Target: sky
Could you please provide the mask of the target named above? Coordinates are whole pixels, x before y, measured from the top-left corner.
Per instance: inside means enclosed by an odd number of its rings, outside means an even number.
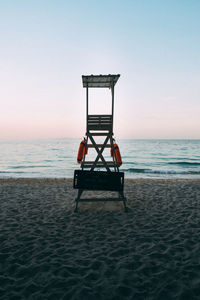
[[[115,88],[114,135],[118,138],[200,139],[200,0],[194,0],[101,0],[53,1],[49,0],[19,1],[0,1],[0,139],[55,138],[82,138],[86,130],[86,103],[85,98],[86,92],[82,85],[82,75],[99,74],[121,74]],[[110,90],[92,89],[89,94],[90,113],[109,113],[111,102]]]

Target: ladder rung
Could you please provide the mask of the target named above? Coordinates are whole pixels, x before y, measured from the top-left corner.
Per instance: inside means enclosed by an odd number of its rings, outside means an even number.
[[[82,163],[81,166],[85,168],[90,168],[94,165],[94,161],[86,161]],[[108,167],[119,167],[120,165],[118,163],[111,161],[107,161],[106,163]],[[97,162],[97,165],[96,163],[95,168],[98,167],[105,167],[105,164],[102,162]]]
[[[96,147],[92,144],[88,144],[88,146],[87,144],[88,148],[94,148]],[[103,144],[96,144],[99,149],[101,147],[102,149]],[[109,144],[105,145],[105,148],[110,148],[111,146],[112,145]]]
[[[100,201],[98,202],[114,201],[125,201],[126,199],[125,197],[121,198],[120,197],[116,198],[106,197],[108,198],[104,197],[106,198],[82,198],[78,199],[78,202],[96,202]],[[77,202],[77,199],[76,200]]]

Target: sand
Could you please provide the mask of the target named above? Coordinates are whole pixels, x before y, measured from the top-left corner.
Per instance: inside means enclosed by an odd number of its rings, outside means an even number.
[[[80,203],[78,213],[74,213],[74,199],[77,193],[72,187],[72,180],[66,179],[0,179],[0,299],[128,299],[199,299],[200,291],[200,180],[153,180],[141,179],[125,181],[125,192],[128,202],[128,213],[124,212],[122,203]]]

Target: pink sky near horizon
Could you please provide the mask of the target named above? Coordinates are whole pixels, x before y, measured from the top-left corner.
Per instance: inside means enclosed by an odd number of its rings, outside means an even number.
[[[16,139],[27,138],[81,138],[85,133],[86,124],[85,89],[82,87],[81,76],[76,76],[74,86],[68,86],[66,82],[61,89],[52,85],[47,88],[49,89],[34,88],[34,92],[31,96],[28,88],[23,90],[23,81],[14,92],[8,88],[4,95],[4,102],[1,101],[0,138]],[[198,105],[194,108],[188,101],[182,101],[174,96],[167,96],[163,93],[163,98],[159,98],[157,94],[154,99],[149,99],[144,97],[144,91],[141,92],[141,99],[139,93],[135,95],[135,87],[127,87],[123,73],[116,85],[115,92],[114,134],[120,138],[175,138],[196,139],[200,138],[200,111]],[[92,108],[94,113],[95,101],[98,105],[95,112],[106,113],[108,112],[101,109],[102,105],[101,97],[98,98],[99,88],[89,94],[89,103]],[[109,108],[111,104],[111,97],[106,94],[103,104]],[[110,94],[109,89],[105,92]]]

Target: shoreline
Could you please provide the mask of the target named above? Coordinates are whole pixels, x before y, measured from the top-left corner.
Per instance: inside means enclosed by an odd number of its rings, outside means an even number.
[[[4,177],[0,178],[0,184],[18,184],[16,183],[23,184],[31,184],[35,183],[40,184],[50,184],[57,183],[62,184],[67,183],[65,184],[73,183],[73,178],[57,177],[34,177],[36,178],[28,177],[17,177],[19,178],[14,177],[2,178]],[[128,185],[136,183],[164,183],[168,184],[181,183],[193,183],[200,184],[200,178],[125,178],[124,181],[124,185]]]

